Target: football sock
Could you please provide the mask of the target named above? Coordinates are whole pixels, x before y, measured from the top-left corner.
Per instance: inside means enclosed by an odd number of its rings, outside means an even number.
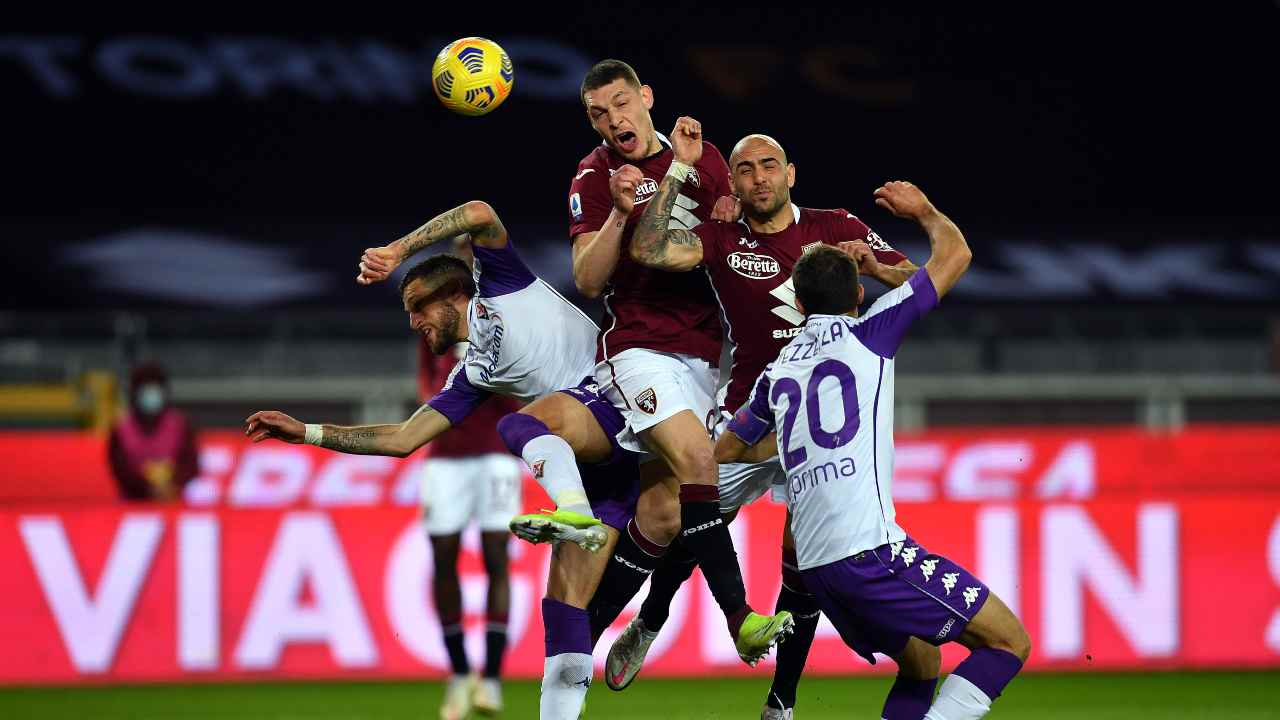
[[[487,624],[486,635],[486,656],[484,677],[496,679],[500,677],[507,641],[507,616],[491,616]]]
[[[648,631],[658,632],[668,619],[671,604],[677,591],[690,577],[698,562],[683,542],[678,540],[670,545],[670,549],[663,561],[651,576],[649,592],[641,608],[639,615]]]
[[[590,641],[590,626],[586,611],[551,599],[543,599],[542,607],[545,632],[546,654],[540,701],[540,720],[577,720],[591,682],[593,671]]]
[[[464,631],[460,617],[446,623],[442,623],[443,639],[454,675],[461,676],[469,673],[470,668],[464,645]]]
[[[984,716],[989,710],[992,703],[1022,667],[1022,661],[1014,654],[996,648],[978,648],[969,655],[944,682],[937,698],[925,716],[926,720],[975,720]]]
[[[742,622],[751,610],[746,604],[743,580],[737,557],[727,525],[721,514],[718,489],[716,485],[682,484],[679,490],[682,528],[680,538],[697,559],[710,590],[727,619],[731,636],[736,638]]]
[[[618,616],[662,561],[668,547],[653,542],[641,532],[633,517],[618,540],[598,587],[587,608],[590,617],[592,647],[600,636]]]
[[[936,678],[926,680],[906,677],[898,675],[886,699],[882,712],[882,720],[921,720],[929,709],[937,684]]]
[[[775,611],[790,611],[795,622],[793,634],[783,643],[778,646],[773,681],[767,701],[770,706],[784,710],[795,706],[797,689],[816,630],[820,615],[818,605],[813,595],[807,592],[797,569],[795,550],[783,548],[782,570],[783,580]]]
[[[573,450],[563,439],[550,433],[548,427],[540,420],[528,414],[513,413],[501,418],[496,427],[511,453],[523,458],[530,468],[535,478],[558,508],[594,518],[577,465]]]

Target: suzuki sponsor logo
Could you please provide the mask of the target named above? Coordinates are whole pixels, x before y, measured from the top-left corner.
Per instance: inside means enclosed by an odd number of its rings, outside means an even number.
[[[754,279],[767,279],[775,276],[781,271],[780,264],[773,257],[744,252],[736,252],[728,255],[727,262],[729,267],[742,276]]]

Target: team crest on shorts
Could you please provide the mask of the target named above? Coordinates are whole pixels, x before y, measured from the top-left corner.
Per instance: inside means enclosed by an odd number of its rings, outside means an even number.
[[[638,408],[650,415],[655,414],[657,409],[657,399],[655,391],[651,388],[650,387],[635,397],[635,401]]]
[[[477,302],[475,306],[476,308],[476,312],[478,317],[484,319],[488,319],[489,313],[486,307],[482,304]]]
[[[544,473],[545,460],[537,460],[532,465],[531,469],[535,480],[541,479],[543,477]]]

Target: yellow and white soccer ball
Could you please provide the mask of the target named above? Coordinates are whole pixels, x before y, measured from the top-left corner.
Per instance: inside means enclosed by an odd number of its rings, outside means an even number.
[[[432,84],[437,96],[447,108],[463,115],[476,116],[487,114],[501,105],[510,93],[514,83],[514,72],[509,56],[497,43],[481,37],[466,37],[450,43],[437,56],[432,68]]]

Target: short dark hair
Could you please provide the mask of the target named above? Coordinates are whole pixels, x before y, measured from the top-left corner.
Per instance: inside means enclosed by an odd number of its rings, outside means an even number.
[[[793,281],[796,295],[806,315],[815,314],[837,315],[846,313],[856,308],[858,301],[858,269],[853,259],[833,246],[820,245],[802,256],[796,264],[793,273]]]
[[[434,295],[442,291],[450,292],[459,291],[469,299],[475,295],[476,290],[471,270],[463,259],[447,253],[442,253],[430,257],[418,263],[409,269],[402,278],[399,285],[399,293],[403,297],[405,291],[412,282],[419,279],[425,280],[428,286],[430,295]]]
[[[640,89],[641,84],[635,71],[628,63],[615,59],[606,59],[596,63],[586,74],[581,85],[579,96],[585,106],[585,93],[599,88],[621,78],[634,88]]]

